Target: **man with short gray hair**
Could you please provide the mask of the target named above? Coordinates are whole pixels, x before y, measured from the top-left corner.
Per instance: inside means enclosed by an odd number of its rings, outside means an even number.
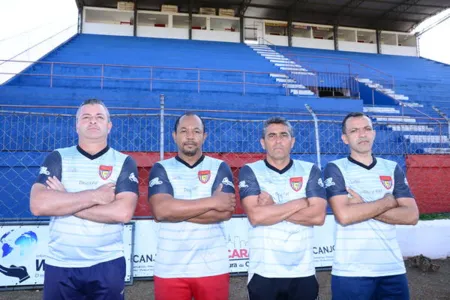
[[[50,216],[49,237],[49,254],[45,260],[44,300],[75,299],[97,299],[120,300],[124,299],[125,264],[123,238],[123,224],[129,222],[133,215],[138,197],[138,176],[136,164],[132,157],[121,153],[109,147],[107,141],[112,125],[108,110],[101,100],[89,99],[82,104],[76,113],[76,129],[78,136],[78,145],[66,148],[57,149],[48,155],[41,167],[36,182],[31,189],[30,206],[31,212],[37,216]]]
[[[252,226],[249,235],[249,256],[250,260],[248,290],[250,300],[272,300],[281,299],[314,300],[318,297],[318,283],[315,277],[315,269],[313,257],[313,225],[323,225],[325,218],[326,212],[326,196],[319,168],[312,163],[291,159],[290,154],[295,142],[291,124],[286,119],[279,117],[273,117],[264,122],[263,135],[260,142],[267,155],[265,159],[244,166],[241,170],[239,176],[239,190],[242,204]]]

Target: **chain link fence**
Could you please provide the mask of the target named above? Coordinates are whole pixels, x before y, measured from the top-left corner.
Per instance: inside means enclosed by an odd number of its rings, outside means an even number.
[[[55,149],[74,145],[78,142],[75,127],[75,109],[61,109],[59,114],[55,107],[49,112],[28,111],[20,108],[0,111],[0,183],[0,217],[4,220],[32,220],[37,219],[29,212],[29,194],[40,167],[46,156]],[[242,165],[264,158],[264,153],[260,143],[264,120],[273,115],[283,116],[291,121],[296,141],[292,153],[293,158],[309,161],[317,164],[322,168],[330,161],[348,156],[348,148],[341,140],[341,123],[344,115],[317,115],[315,119],[312,114],[286,112],[282,113],[237,112],[223,111],[196,111],[203,117],[208,135],[203,149],[205,153],[224,160],[232,167],[236,182],[239,169]],[[440,149],[443,154],[449,148],[448,127],[439,122],[429,120],[411,124],[387,118],[373,118],[376,135],[374,154],[381,157],[395,161],[405,170],[422,212],[450,212],[450,191],[445,182],[450,172],[450,155],[432,153],[430,149]],[[147,192],[149,172],[153,164],[163,156],[167,158],[176,155],[177,148],[172,138],[172,133],[176,119],[185,110],[140,110],[139,113],[125,114],[120,109],[111,110],[113,126],[109,139],[109,145],[117,150],[128,153],[136,159],[139,167],[140,189],[140,197],[135,218],[149,218],[151,214],[147,201]],[[243,214],[242,207],[237,206],[236,214]]]

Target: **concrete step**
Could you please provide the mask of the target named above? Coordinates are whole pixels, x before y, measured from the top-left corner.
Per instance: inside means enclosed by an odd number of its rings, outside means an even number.
[[[407,123],[416,123],[416,119],[409,117],[375,117],[375,118],[377,121],[388,122]]]
[[[395,91],[391,89],[388,89],[382,88],[378,90],[380,91],[387,94],[395,94]]]
[[[283,84],[283,87],[293,89],[305,89],[305,86],[300,84],[296,84],[295,82],[295,84],[287,83],[288,84]]]
[[[298,67],[280,67],[281,70],[290,71],[299,71],[297,72],[303,71],[307,71],[306,69]]]
[[[404,137],[410,141],[412,143],[449,143],[449,140],[447,136],[439,135],[404,135]]]
[[[292,79],[288,78],[276,78],[276,82],[285,83],[295,83],[296,81]]]
[[[280,67],[295,67],[302,68],[301,66],[294,63],[275,63],[275,66]]]
[[[406,107],[419,107],[419,108],[423,107],[423,105],[415,102],[410,102],[408,103],[402,102],[402,105]]]
[[[261,55],[267,59],[276,59],[285,60],[289,60],[289,59],[281,55]]]
[[[274,54],[272,55],[278,54],[278,53],[272,50],[255,50],[258,54],[262,55],[265,54],[263,55],[270,54]]]
[[[386,127],[390,128],[394,131],[401,131],[420,132],[433,132],[434,130],[434,128],[426,126],[427,125],[389,125]]]
[[[277,78],[289,78],[287,75],[283,74],[276,73],[272,73],[271,72],[270,77]]]
[[[252,44],[248,45],[248,46],[254,49],[262,48],[271,49],[271,48],[266,45],[259,45]]]
[[[271,60],[270,61],[270,62],[275,63],[280,63],[291,64],[295,64],[295,62],[288,60],[273,59]]]
[[[308,90],[295,89],[291,89],[290,92],[290,93],[294,95],[298,95],[309,96],[314,95],[314,93],[312,91]]]
[[[365,84],[369,87],[375,89],[381,89],[382,87],[380,84],[376,83],[367,83],[369,84]]]
[[[409,97],[401,94],[394,94],[391,96],[395,99],[400,100],[409,100]]]
[[[400,112],[400,111],[394,108],[390,107],[363,107],[363,112],[374,113],[380,113],[395,114],[399,114]]]
[[[450,148],[424,148],[424,152],[426,153],[433,154],[450,154]]]
[[[316,76],[316,74],[312,72],[308,72],[307,70],[303,71],[295,71],[291,72],[291,74],[298,75],[307,75]]]

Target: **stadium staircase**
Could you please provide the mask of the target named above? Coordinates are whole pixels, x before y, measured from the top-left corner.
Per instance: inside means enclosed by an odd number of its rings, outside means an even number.
[[[398,136],[398,142],[405,143],[410,153],[422,153],[435,154],[450,153],[449,132],[448,120],[447,116],[450,112],[450,100],[447,96],[450,92],[450,66],[423,58],[350,52],[314,49],[281,47],[272,45],[268,47],[294,64],[303,68],[309,72],[346,72],[358,81],[360,96],[364,104],[364,110],[372,116],[374,120],[397,123],[387,127]]]

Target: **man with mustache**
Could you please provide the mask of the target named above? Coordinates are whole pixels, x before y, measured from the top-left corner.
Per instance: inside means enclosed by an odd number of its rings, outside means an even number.
[[[251,226],[249,234],[249,281],[247,286],[250,300],[317,300],[319,287],[315,275],[315,269],[313,257],[313,227],[324,223],[326,211],[326,196],[320,170],[312,163],[291,159],[290,153],[295,141],[291,124],[286,119],[279,117],[274,117],[265,121],[262,136],[260,141],[263,148],[266,152],[266,159],[245,165],[241,170],[239,176],[239,188],[242,204],[248,216]]]
[[[44,300],[73,299],[124,299],[125,264],[123,238],[123,223],[128,223],[133,216],[138,196],[137,166],[132,158],[109,147],[107,141],[112,125],[109,112],[101,100],[91,99],[84,102],[79,108],[76,114],[76,129],[78,136],[78,145],[73,147],[58,149],[48,155],[41,168],[36,182],[32,187],[30,201],[31,212],[37,216],[50,216],[50,237],[48,255],[45,260]]]
[[[176,119],[173,134],[173,138],[178,147],[178,156],[156,163],[151,170],[149,186],[149,201],[156,221],[161,222],[158,236],[157,255],[154,272],[155,300],[227,300],[229,292],[229,267],[228,252],[224,230],[223,221],[230,219],[235,209],[236,201],[231,169],[226,163],[218,159],[203,155],[202,146],[207,136],[203,120],[195,114],[187,113]]]
[[[324,172],[327,195],[337,222],[336,227],[335,252],[332,270],[332,292],[333,300],[355,300],[387,299],[404,300],[409,299],[409,293],[404,262],[396,237],[396,224],[413,225],[417,223],[419,214],[418,209],[403,172],[401,168],[395,162],[373,156],[372,149],[375,135],[370,118],[362,113],[357,112],[348,114],[342,122],[342,140],[350,147],[350,157],[329,162]]]

